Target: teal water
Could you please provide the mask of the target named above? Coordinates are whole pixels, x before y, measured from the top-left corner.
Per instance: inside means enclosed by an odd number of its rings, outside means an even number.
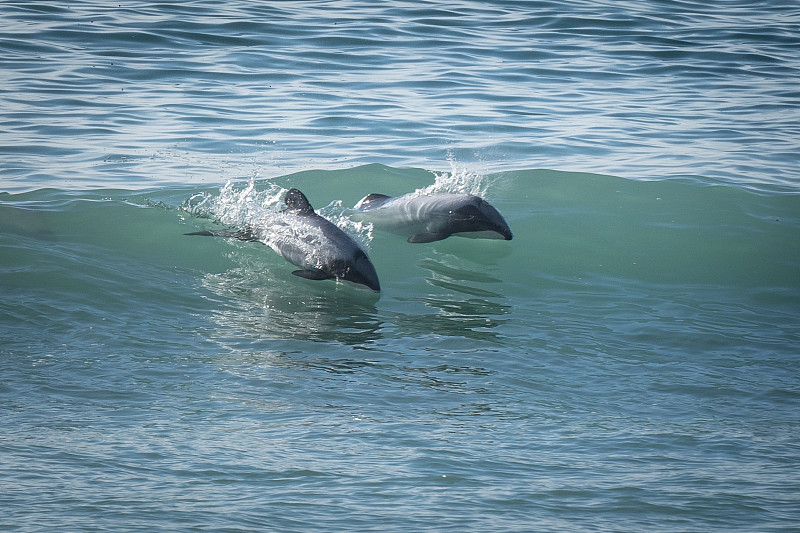
[[[800,199],[797,80],[800,13],[792,4],[655,2],[256,3],[129,4],[2,2],[0,46],[0,458],[0,531],[38,531],[789,531],[800,525]],[[226,219],[248,220],[271,207],[288,187],[300,188],[318,211],[363,242],[381,278],[381,295],[334,282],[299,279],[285,260],[263,244],[183,235]],[[420,246],[351,222],[346,211],[367,193],[401,194],[432,186],[439,190],[480,192],[505,216],[515,235],[511,242],[456,238]]]
[[[800,248],[791,245],[800,230],[800,195],[748,191],[701,181],[637,182],[609,176],[522,170],[490,176],[493,204],[506,215],[516,237],[510,242],[452,238],[432,245],[411,245],[395,235],[373,233],[367,246],[384,288],[379,298],[348,285],[302,280],[289,274],[294,268],[265,245],[182,235],[212,222],[190,213],[196,187],[78,192],[47,190],[0,196],[2,311],[3,526],[26,531],[62,526],[68,529],[358,530],[467,528],[473,530],[744,530],[790,526],[798,515],[798,453]],[[358,199],[363,181],[385,191],[430,185],[436,178],[430,172],[371,165],[348,170],[303,172],[277,180],[310,191],[309,198],[332,220]],[[275,184],[257,181],[251,199]]]

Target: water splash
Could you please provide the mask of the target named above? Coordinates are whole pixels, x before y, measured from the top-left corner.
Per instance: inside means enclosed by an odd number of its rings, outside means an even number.
[[[242,229],[247,228],[260,241],[274,249],[278,254],[283,243],[289,241],[301,244],[311,257],[315,247],[319,245],[315,229],[312,225],[300,224],[295,221],[290,225],[282,214],[284,207],[284,198],[288,189],[267,181],[259,182],[255,174],[246,182],[228,181],[219,191],[218,195],[205,192],[193,195],[182,205],[182,209],[188,212],[194,217],[212,219],[217,223],[231,228]],[[372,239],[372,224],[354,221],[345,216],[341,200],[337,200],[315,211],[319,214],[329,220],[353,237],[363,246],[368,246]]]
[[[317,213],[329,220],[351,236],[363,247],[368,248],[373,239],[373,224],[370,222],[354,220],[347,215],[353,211],[343,206],[343,200],[336,200],[317,210]]]
[[[427,195],[439,193],[462,193],[485,197],[491,185],[491,181],[484,172],[479,171],[457,161],[451,150],[446,157],[451,168],[449,172],[439,172],[433,171],[435,178],[434,183],[427,187],[417,190],[418,195]]]

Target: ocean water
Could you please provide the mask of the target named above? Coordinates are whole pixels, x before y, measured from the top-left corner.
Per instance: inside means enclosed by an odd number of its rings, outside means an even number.
[[[0,2],[0,391],[0,531],[40,531],[792,531],[800,529],[800,137],[800,8],[790,2],[386,2],[196,2],[168,4]],[[276,207],[288,187],[302,189],[316,209],[363,243],[381,278],[381,295],[331,281],[313,282],[290,275],[295,268],[264,244],[183,235],[231,221],[247,222]],[[423,189],[480,193],[504,215],[515,235],[511,242],[453,238],[416,245],[349,219],[346,211],[367,193],[402,194]]]

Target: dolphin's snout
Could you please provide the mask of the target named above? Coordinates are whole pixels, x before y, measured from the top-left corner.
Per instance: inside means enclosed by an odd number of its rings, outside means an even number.
[[[492,229],[502,236],[506,240],[512,240],[513,235],[506,221],[496,208],[484,200],[481,205],[481,211],[487,222],[494,227]]]
[[[345,277],[349,281],[363,285],[376,292],[380,292],[380,285],[377,273],[371,261],[365,256],[356,260],[353,266]]]

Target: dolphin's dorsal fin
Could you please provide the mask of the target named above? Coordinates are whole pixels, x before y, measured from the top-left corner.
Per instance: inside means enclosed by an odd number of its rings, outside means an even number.
[[[299,190],[295,188],[291,188],[286,194],[284,201],[289,209],[298,211],[302,214],[313,214],[314,210],[304,194]]]
[[[356,204],[355,209],[368,209],[377,207],[385,203],[389,199],[393,197],[386,195],[378,193],[371,193],[363,198]]]

